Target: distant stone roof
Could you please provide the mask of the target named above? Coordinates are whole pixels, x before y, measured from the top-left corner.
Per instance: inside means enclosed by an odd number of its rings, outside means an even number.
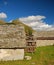
[[[24,27],[21,25],[16,25],[10,24],[12,25],[0,25],[0,48],[22,48],[26,47],[26,45],[25,42],[26,44],[25,38],[25,34]]]

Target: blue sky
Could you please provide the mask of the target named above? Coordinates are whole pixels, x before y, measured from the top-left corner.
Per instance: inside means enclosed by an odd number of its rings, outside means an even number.
[[[49,25],[54,25],[54,0],[0,0],[0,15],[2,12],[6,14],[7,16],[5,20],[8,21],[18,18],[20,18],[24,17],[22,18],[26,17],[26,18],[30,16],[36,16],[40,15],[41,16],[45,16],[44,23],[48,24]]]

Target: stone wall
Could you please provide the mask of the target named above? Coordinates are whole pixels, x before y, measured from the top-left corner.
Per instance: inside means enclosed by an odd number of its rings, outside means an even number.
[[[54,37],[54,30],[50,31],[36,31],[36,33],[35,33],[37,37]]]
[[[24,58],[24,49],[22,48],[26,47],[26,43],[25,36],[26,38],[25,34],[25,31],[23,26],[19,24],[20,25],[9,24],[11,25],[7,24],[4,24],[6,25],[0,25],[0,60],[4,61],[11,60],[23,60]],[[20,48],[20,49],[19,50],[19,48]]]
[[[9,25],[0,25],[0,48],[12,48],[25,47],[26,46],[25,42],[26,44],[25,38],[25,34],[24,27],[21,25],[15,25],[11,24]]]
[[[36,40],[36,45],[37,47],[42,46],[53,45],[54,44],[54,40]]]
[[[53,45],[54,43],[54,31],[37,31],[33,33],[34,36],[36,40],[36,45],[37,47],[42,46]]]
[[[0,49],[0,62],[2,59],[2,61],[15,60],[23,60],[24,58],[24,49]]]

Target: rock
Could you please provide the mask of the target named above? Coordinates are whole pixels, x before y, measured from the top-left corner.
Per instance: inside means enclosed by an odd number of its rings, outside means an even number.
[[[30,56],[25,56],[26,61],[27,60],[31,60],[32,57]]]
[[[35,65],[35,62],[30,63],[33,65]]]

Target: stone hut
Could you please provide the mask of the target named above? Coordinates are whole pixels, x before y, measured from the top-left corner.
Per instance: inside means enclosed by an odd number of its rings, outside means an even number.
[[[6,60],[4,61],[11,60],[20,60],[24,59],[24,49],[26,46],[25,34],[24,27],[23,28],[22,24],[17,24],[19,25],[15,24],[17,25],[13,24],[4,24],[6,25],[2,24],[4,25],[0,25],[0,60]]]

